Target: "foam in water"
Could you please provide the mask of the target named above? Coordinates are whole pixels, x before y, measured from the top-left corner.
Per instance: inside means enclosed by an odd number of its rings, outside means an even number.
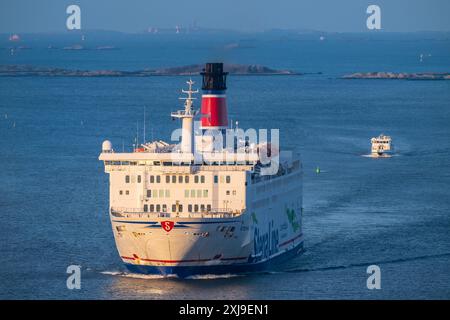
[[[179,278],[175,275],[152,275],[140,274],[123,272],[115,271],[103,271],[100,273],[107,275],[117,276],[124,277],[140,279],[158,279],[175,278]]]
[[[187,277],[186,279],[195,280],[204,280],[223,279],[232,278],[242,276],[244,275],[232,274],[223,274],[219,275],[213,274],[206,274],[204,275],[195,275]]]
[[[144,274],[130,273],[118,271],[103,271],[100,273],[107,275],[124,277],[140,279],[159,279],[178,278],[178,276],[174,274],[168,275],[148,275]],[[191,280],[203,280],[224,279],[238,277],[243,275],[231,274],[222,274],[218,275],[214,274],[207,274],[203,275],[194,275],[184,278]]]

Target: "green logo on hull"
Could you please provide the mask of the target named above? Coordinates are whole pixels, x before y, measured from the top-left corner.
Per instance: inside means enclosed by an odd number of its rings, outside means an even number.
[[[258,224],[258,220],[257,220],[255,212],[252,212],[251,216],[254,223],[257,224]]]
[[[295,213],[294,209],[291,209],[287,208],[286,211],[287,216],[290,224],[291,224],[292,227],[294,232],[296,232],[300,227],[299,223],[298,223],[296,214]]]

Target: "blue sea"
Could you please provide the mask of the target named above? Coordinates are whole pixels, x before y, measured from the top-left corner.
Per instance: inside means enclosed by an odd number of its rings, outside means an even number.
[[[18,64],[88,70],[108,69],[133,70],[202,63],[219,60],[232,63],[257,64],[306,73],[299,76],[230,76],[228,80],[228,106],[230,117],[244,128],[280,128],[281,147],[299,150],[304,168],[304,219],[305,253],[271,272],[243,275],[207,276],[184,279],[134,275],[126,272],[116,250],[108,214],[108,179],[98,158],[103,140],[110,139],[116,149],[132,147],[138,121],[142,129],[144,108],[146,112],[147,139],[169,139],[171,131],[180,124],[168,115],[180,107],[180,90],[189,78],[183,76],[135,78],[0,77],[0,299],[404,299],[450,299],[450,81],[362,80],[344,80],[339,77],[352,72],[384,71],[401,72],[450,72],[450,36],[446,34],[422,33],[412,34],[326,34],[322,42],[317,34],[299,36],[291,34],[234,34],[158,36],[112,34],[87,36],[83,45],[87,48],[112,44],[116,50],[72,50],[48,49],[49,44],[59,48],[80,42],[78,37],[62,35],[24,35],[20,45],[29,47],[10,52],[11,42],[0,40],[0,64]],[[392,136],[395,149],[394,157],[382,159],[369,158],[370,138],[382,133]],[[69,290],[66,285],[68,265],[81,265],[81,290]],[[379,265],[381,272],[381,289],[369,290],[366,285],[368,265]]]

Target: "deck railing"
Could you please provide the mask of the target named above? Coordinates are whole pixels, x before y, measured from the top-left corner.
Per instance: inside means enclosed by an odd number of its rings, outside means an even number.
[[[177,217],[196,218],[230,218],[238,216],[242,214],[245,210],[234,210],[222,208],[214,208],[208,211],[192,212],[146,212],[140,208],[111,207],[111,215],[119,217],[139,217],[158,218],[162,217],[171,218]]]

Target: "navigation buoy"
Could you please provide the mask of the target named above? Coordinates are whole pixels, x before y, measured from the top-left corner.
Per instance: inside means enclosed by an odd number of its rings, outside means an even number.
[[[321,171],[319,167],[316,167],[316,168],[315,172],[316,170],[316,174],[319,174]]]

